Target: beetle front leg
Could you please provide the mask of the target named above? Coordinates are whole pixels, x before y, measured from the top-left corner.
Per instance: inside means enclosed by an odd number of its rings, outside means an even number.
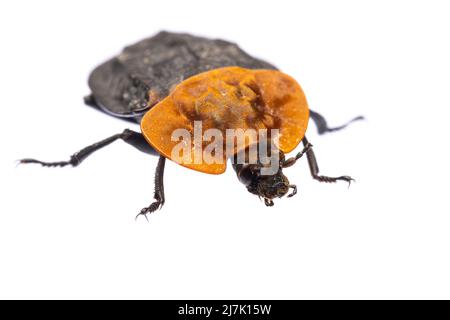
[[[163,180],[165,164],[165,157],[161,156],[160,155],[155,173],[155,185],[154,198],[156,201],[151,204],[147,207],[143,208],[140,213],[136,217],[143,215],[147,220],[147,214],[151,213],[159,209],[163,206],[165,202],[164,185]]]
[[[292,194],[291,192],[288,196],[288,198],[295,196],[297,193],[297,186],[295,185],[288,185],[290,186],[288,187],[293,189]]]
[[[303,147],[305,148],[294,157],[292,157],[283,161],[281,165],[282,165],[283,168],[286,168],[291,166],[295,164],[297,160],[298,160],[312,148],[312,144],[308,143]]]
[[[349,183],[350,186],[350,183],[355,180],[349,176],[330,177],[326,176],[319,175],[319,170],[316,158],[314,152],[312,148],[309,148],[306,154],[310,170],[312,177],[320,182],[333,183],[338,181],[339,180],[345,181]],[[305,147],[309,145],[310,145],[306,137],[304,137],[302,141]]]

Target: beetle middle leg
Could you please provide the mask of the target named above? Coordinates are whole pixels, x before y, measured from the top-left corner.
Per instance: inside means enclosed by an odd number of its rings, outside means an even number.
[[[326,119],[320,114],[312,110],[310,110],[310,117],[314,122],[316,125],[318,132],[319,136],[328,132],[332,132],[341,130],[345,128],[354,121],[363,120],[364,118],[363,116],[359,116],[352,119],[346,123],[342,125],[335,127],[328,127],[328,125]]]
[[[164,185],[163,180],[165,164],[165,157],[160,156],[155,173],[155,186],[154,197],[155,201],[149,206],[142,209],[140,213],[136,217],[136,218],[141,215],[144,215],[147,219],[146,215],[155,211],[163,206],[165,202]]]
[[[312,177],[320,182],[334,183],[340,180],[348,182],[350,186],[350,183],[355,180],[349,176],[330,177],[326,176],[319,175],[319,169],[315,155],[313,150],[310,146],[306,152],[306,154],[310,170]],[[306,137],[304,137],[302,141],[305,148],[310,145]]]

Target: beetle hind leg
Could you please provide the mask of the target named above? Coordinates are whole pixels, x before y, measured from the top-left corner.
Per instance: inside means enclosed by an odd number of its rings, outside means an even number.
[[[123,133],[121,134],[117,134],[98,142],[84,148],[77,152],[72,155],[68,161],[46,162],[34,159],[27,158],[19,160],[19,164],[29,164],[33,163],[36,164],[40,164],[45,167],[63,167],[69,165],[74,167],[80,164],[83,160],[96,151],[110,144],[118,139],[122,138]]]
[[[73,154],[68,161],[50,162],[44,162],[39,160],[27,158],[25,159],[19,160],[19,163],[25,164],[32,163],[41,164],[42,166],[51,167],[71,165],[75,167],[78,165],[91,154],[119,139],[131,145],[142,152],[153,155],[159,155],[155,149],[149,145],[141,133],[135,132],[126,128],[122,133],[114,135],[91,145]],[[156,170],[155,177],[155,190],[154,197],[155,201],[149,206],[141,210],[141,211],[138,215],[144,215],[147,219],[146,215],[155,211],[163,206],[165,202],[163,179],[165,162],[165,157],[160,156]]]
[[[69,165],[76,166],[75,162],[70,161],[72,160],[72,159],[68,161],[52,162],[45,162],[38,160],[29,158],[25,158],[25,159],[18,160],[18,163],[21,164],[31,164],[29,163],[39,164],[45,167],[63,167],[67,165]]]
[[[362,116],[358,116],[352,119],[346,123],[342,125],[335,127],[328,127],[328,125],[326,119],[320,114],[314,111],[310,110],[310,118],[313,120],[316,125],[318,132],[319,135],[326,134],[324,133],[338,131],[343,129],[353,122],[362,120],[366,119]]]
[[[146,141],[142,134],[128,129],[125,129],[122,133],[114,135],[98,142],[88,146],[73,154],[68,161],[46,162],[34,159],[28,158],[23,159],[19,160],[19,164],[39,164],[45,167],[63,167],[69,165],[73,166],[73,167],[77,166],[89,156],[100,149],[106,146],[119,139],[120,139],[136,148],[141,151],[148,154],[156,155],[158,154]]]

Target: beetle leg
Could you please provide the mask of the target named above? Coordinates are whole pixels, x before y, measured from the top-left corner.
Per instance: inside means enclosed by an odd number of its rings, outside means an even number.
[[[325,118],[317,112],[310,110],[310,117],[314,122],[316,125],[318,132],[319,135],[326,134],[324,133],[337,131],[343,129],[348,126],[352,122],[360,120],[364,120],[364,116],[359,116],[352,119],[346,123],[340,126],[331,128],[329,127]]]
[[[39,160],[33,159],[28,158],[19,160],[19,163],[24,164],[33,163],[40,164],[46,167],[54,167],[58,166],[63,167],[69,165],[74,166],[74,167],[78,165],[89,156],[96,151],[106,146],[119,139],[120,139],[133,146],[142,152],[154,155],[158,154],[146,141],[142,134],[128,129],[125,129],[122,133],[114,135],[103,140],[86,147],[72,155],[68,161],[50,162],[44,162]]]
[[[297,194],[297,186],[295,185],[288,185],[290,186],[288,187],[293,189],[292,194],[291,192],[288,196],[288,198],[292,197]]]
[[[312,148],[309,148],[307,152],[306,153],[309,166],[312,177],[320,182],[334,183],[335,182],[339,180],[345,181],[349,183],[349,187],[351,183],[351,182],[355,180],[349,176],[330,177],[326,176],[319,175],[319,170],[316,158],[314,152]],[[305,147],[310,144],[309,143],[306,137],[304,137],[302,141]]]
[[[93,94],[89,94],[89,95],[84,97],[84,101],[86,105],[96,108],[99,108],[98,104],[96,102]]]
[[[303,147],[305,148],[294,157],[292,157],[283,161],[282,166],[284,168],[290,167],[291,166],[295,164],[297,160],[298,160],[306,153],[312,148],[312,144],[308,143]]]
[[[274,206],[274,204],[273,200],[266,198],[264,198],[265,205],[269,207]]]
[[[163,180],[165,164],[165,157],[160,156],[155,173],[155,184],[154,199],[157,200],[149,206],[142,209],[140,213],[136,217],[136,218],[141,215],[144,215],[147,219],[146,215],[155,211],[163,206],[165,202],[164,185]]]

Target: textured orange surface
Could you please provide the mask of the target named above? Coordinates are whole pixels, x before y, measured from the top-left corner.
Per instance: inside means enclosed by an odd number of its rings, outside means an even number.
[[[213,128],[220,130],[223,134],[224,151],[226,142],[225,135],[225,129],[280,129],[279,148],[285,153],[290,152],[299,144],[306,132],[309,116],[309,110],[305,96],[299,84],[291,77],[278,71],[270,70],[250,70],[237,67],[226,67],[199,74],[184,81],[174,88],[171,94],[148,111],[141,122],[141,130],[148,142],[165,157],[171,159],[172,149],[180,142],[171,140],[173,131],[180,128],[187,129],[193,137],[194,131],[194,121],[202,121],[202,131]],[[222,163],[179,163],[189,168],[206,173],[217,174],[223,173],[226,169],[226,158]],[[192,137],[191,151],[192,156],[196,149],[205,147],[211,142],[205,142],[201,145],[195,145]]]

